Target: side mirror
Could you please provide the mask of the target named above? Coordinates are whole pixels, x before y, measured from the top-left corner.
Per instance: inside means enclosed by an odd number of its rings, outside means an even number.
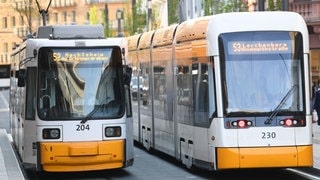
[[[25,85],[26,73],[26,69],[20,69],[20,70],[16,72],[16,76],[18,79],[18,87],[24,87]]]
[[[125,66],[124,69],[124,84],[128,86],[130,86],[132,73],[132,68],[128,66]]]

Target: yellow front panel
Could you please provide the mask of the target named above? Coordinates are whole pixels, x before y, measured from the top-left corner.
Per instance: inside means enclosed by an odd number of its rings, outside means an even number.
[[[297,152],[295,147],[268,147],[264,148],[240,148],[240,167],[243,168],[268,167],[288,167],[296,166],[297,164]]]
[[[237,148],[218,148],[217,151],[217,167],[218,169],[222,169],[239,168],[240,167],[239,156],[239,149]]]
[[[220,169],[250,168],[263,168],[286,167],[312,167],[312,145],[308,146],[304,146],[294,147],[296,146],[288,147],[265,147],[257,148],[259,147],[253,148],[217,148],[217,168]]]
[[[125,145],[124,140],[116,140],[114,141],[92,142],[86,142],[54,143],[40,143],[41,164],[44,170],[50,172],[86,171],[108,169],[119,168],[123,167],[123,163],[125,160],[124,149]]]
[[[297,146],[298,154],[298,166],[309,166],[309,167],[313,166],[313,147],[311,146],[299,146],[298,148]]]
[[[76,144],[71,144],[69,147],[69,155],[72,156],[83,156],[98,155],[98,143],[74,143]]]

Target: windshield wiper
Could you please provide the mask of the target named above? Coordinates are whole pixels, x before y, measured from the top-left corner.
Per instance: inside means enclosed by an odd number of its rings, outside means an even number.
[[[265,122],[265,124],[271,124],[271,123],[276,115],[278,114],[281,108],[286,102],[291,95],[294,91],[298,85],[293,85],[291,88],[282,99],[275,109],[273,111],[270,116],[269,116]]]
[[[91,119],[94,114],[100,109],[106,105],[107,104],[103,104],[99,105],[99,106],[94,108],[87,116],[82,119],[80,123],[84,124],[85,123],[90,119]]]

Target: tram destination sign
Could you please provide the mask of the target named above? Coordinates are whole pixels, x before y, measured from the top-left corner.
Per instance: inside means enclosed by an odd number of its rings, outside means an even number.
[[[291,53],[292,51],[292,45],[291,41],[287,40],[278,40],[276,41],[232,41],[228,42],[228,53],[233,55],[240,54],[270,54],[287,53]]]
[[[53,60],[56,61],[106,61],[110,60],[112,49],[52,49],[53,51]]]

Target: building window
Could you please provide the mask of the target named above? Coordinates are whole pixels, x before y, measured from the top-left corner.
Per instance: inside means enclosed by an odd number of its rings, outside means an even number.
[[[72,11],[72,22],[75,23],[76,21],[76,12],[74,11]]]
[[[5,53],[6,52],[7,54],[8,50],[8,43],[4,43],[3,49]]]
[[[54,13],[54,20],[55,24],[58,24],[58,13]]]
[[[2,20],[2,28],[7,28],[7,17],[3,17]]]
[[[3,57],[4,62],[8,62],[8,51],[9,53],[8,48],[8,43],[4,43],[3,46],[3,52],[5,52],[4,55],[4,59]]]
[[[12,42],[11,45],[12,48],[10,49],[15,49],[17,45],[17,43],[16,42]]]
[[[63,12],[63,17],[64,23],[67,23],[67,12]]]
[[[20,16],[20,24],[19,22],[20,26],[22,26],[24,25],[24,17],[22,16]]]
[[[90,13],[88,12],[87,11],[86,16],[87,22],[90,22]]]
[[[11,23],[12,27],[15,27],[16,25],[16,21],[15,16],[12,16],[11,19],[12,22]]]
[[[39,26],[37,27],[41,26],[42,22],[43,21],[41,16],[38,16],[37,26]]]

